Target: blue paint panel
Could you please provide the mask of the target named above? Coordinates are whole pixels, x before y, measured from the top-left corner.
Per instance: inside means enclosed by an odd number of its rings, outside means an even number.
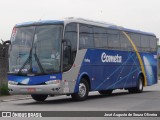
[[[48,75],[34,76],[24,76],[12,75],[8,75],[8,80],[11,81],[15,81],[21,84],[34,85],[43,83],[50,80],[62,80],[62,74],[50,74],[52,75]]]
[[[105,90],[109,89],[126,88],[135,87],[137,82],[139,73],[141,73],[141,69],[138,58],[135,52],[122,51],[97,49],[88,49],[85,56],[80,70],[80,74],[85,72],[86,73],[89,75],[91,82],[91,90]],[[151,54],[145,53],[141,54],[141,59],[142,57],[144,63],[147,76],[148,85],[151,85],[157,83],[157,60],[154,55],[156,55],[156,53],[149,53]],[[103,59],[106,58],[101,55],[104,53],[109,56],[121,56],[122,59],[121,62],[103,62]],[[79,80],[76,85],[77,87],[81,78],[78,78]],[[76,86],[75,91],[78,91],[78,87],[77,88]],[[149,72],[153,71],[152,72],[152,73]]]

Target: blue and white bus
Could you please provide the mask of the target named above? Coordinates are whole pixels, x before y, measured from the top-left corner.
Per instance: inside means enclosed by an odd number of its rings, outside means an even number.
[[[131,93],[138,93],[142,92],[144,86],[150,86],[157,83],[157,39],[154,34],[125,28],[103,22],[98,22],[90,20],[86,20],[81,18],[70,18],[63,20],[54,20],[33,22],[29,22],[15,25],[12,32],[10,49],[9,50],[9,64],[8,83],[10,94],[30,94],[35,101],[43,101],[50,95],[71,95],[74,100],[84,100],[87,98],[90,91],[99,91],[100,94],[111,94],[114,89],[123,89],[127,90]]]

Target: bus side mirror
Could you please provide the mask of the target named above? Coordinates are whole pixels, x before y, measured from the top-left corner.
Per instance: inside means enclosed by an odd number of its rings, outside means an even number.
[[[64,51],[64,57],[68,58],[69,59],[70,59],[71,53],[71,47],[69,46],[65,46]]]
[[[9,54],[8,53],[9,48],[11,44],[11,42],[12,41],[8,40],[4,42],[3,43],[3,52],[2,56],[4,57],[8,57]]]
[[[3,45],[3,46],[8,45],[12,44],[11,43],[11,42],[12,41],[8,40],[4,42]]]
[[[63,56],[64,58],[67,62],[69,65],[71,62],[71,57],[72,51],[71,53],[72,49],[70,40],[62,40],[63,46]]]

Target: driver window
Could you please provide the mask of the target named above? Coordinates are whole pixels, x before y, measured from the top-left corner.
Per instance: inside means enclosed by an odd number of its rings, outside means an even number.
[[[63,54],[64,52],[63,59],[63,70],[65,71],[69,70],[72,66],[74,62],[76,56],[77,48],[77,24],[75,23],[70,23],[72,24],[68,24],[66,27],[65,31],[65,35],[64,39],[67,40],[67,41],[69,45],[69,47],[66,47],[64,46]],[[67,49],[72,49],[70,50],[71,52],[72,53],[67,52],[70,51]]]

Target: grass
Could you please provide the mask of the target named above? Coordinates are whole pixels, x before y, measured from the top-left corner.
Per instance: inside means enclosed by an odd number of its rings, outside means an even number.
[[[0,96],[3,95],[9,95],[8,89],[8,85],[4,84],[0,87]]]

